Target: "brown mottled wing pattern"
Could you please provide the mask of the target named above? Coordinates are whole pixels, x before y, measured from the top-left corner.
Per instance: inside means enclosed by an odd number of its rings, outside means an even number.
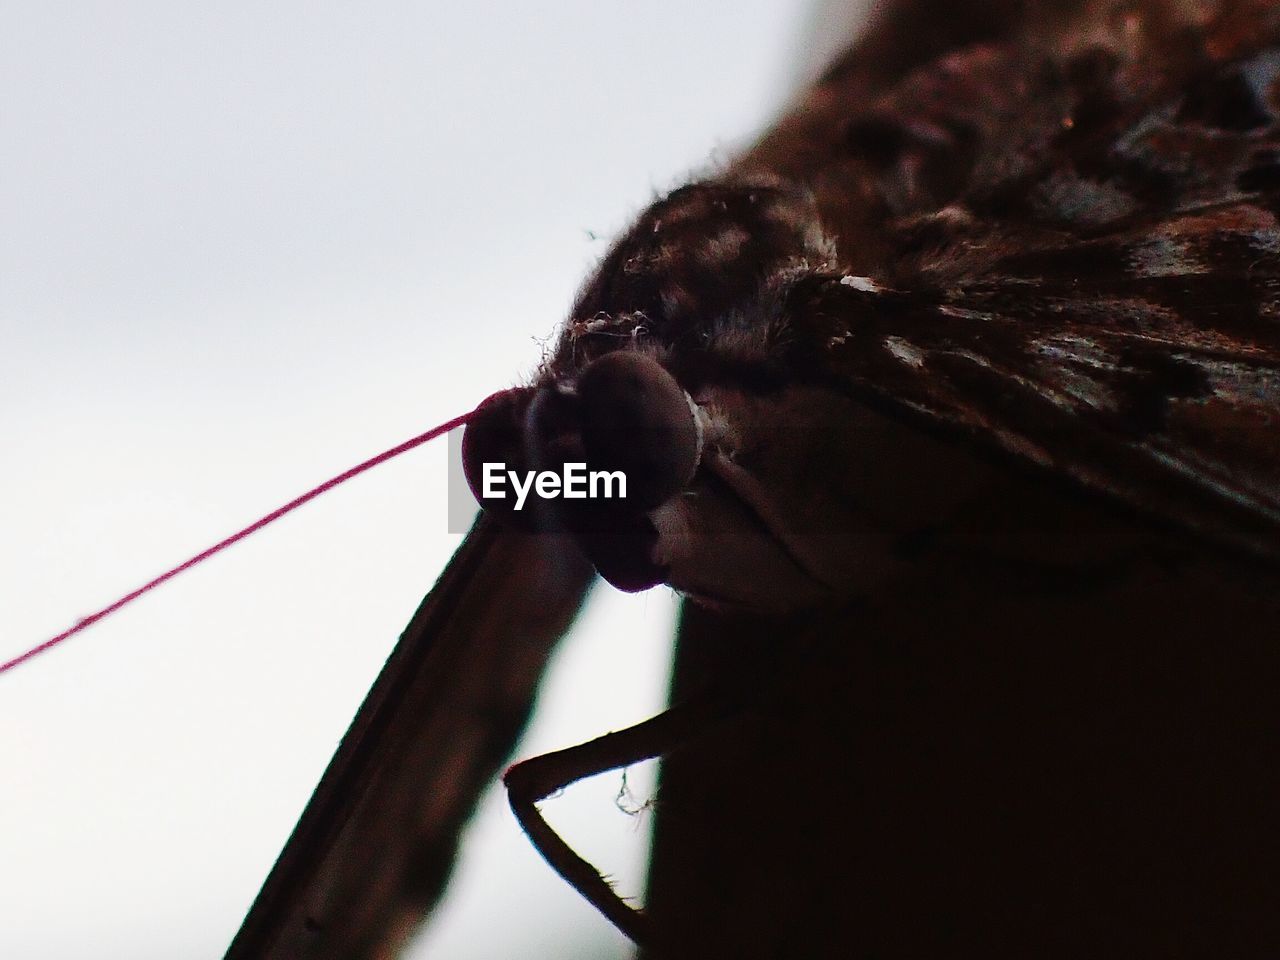
[[[802,357],[889,408],[915,415],[1233,544],[1280,556],[1280,335],[1276,328],[1280,233],[1276,215],[1280,174],[1280,26],[1271,7],[1239,6],[1192,29],[1137,21],[1129,45],[1072,40],[1076,48],[1047,58],[1041,46],[980,46],[953,55],[916,73],[844,124],[844,149],[856,158],[839,179],[814,175],[820,210],[845,210],[840,191],[875,189],[863,203],[884,216],[883,249],[840,249],[840,262],[858,264],[875,286],[850,277],[804,278],[787,294],[793,341],[823,355]]]

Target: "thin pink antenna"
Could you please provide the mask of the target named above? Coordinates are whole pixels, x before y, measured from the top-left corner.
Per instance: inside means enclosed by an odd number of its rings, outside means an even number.
[[[250,524],[158,576],[103,608],[83,618],[70,628],[22,653],[0,665],[0,675],[48,650],[110,615],[179,574],[197,565],[277,520],[313,499],[364,472],[399,455],[428,442],[468,422],[475,412],[474,410],[450,420],[368,459],[329,479],[279,507]]]

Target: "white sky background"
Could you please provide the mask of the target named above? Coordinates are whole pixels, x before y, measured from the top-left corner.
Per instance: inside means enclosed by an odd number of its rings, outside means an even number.
[[[501,3],[254,3],[130,2],[0,4],[0,443],[0,661],[51,634],[326,477],[469,407],[529,371],[606,241],[652,198],[756,130],[779,109],[797,65],[810,4],[804,0]],[[0,956],[22,960],[197,960],[221,956],[384,657],[460,538],[445,532],[443,441],[360,478],[0,681]],[[495,794],[467,848],[455,898],[419,950],[436,959],[626,956],[625,942],[540,863]],[[645,719],[661,702],[673,605],[665,592],[599,599],[565,649],[523,756],[567,745]],[[647,834],[613,806],[617,777],[570,791],[549,814],[629,889],[639,893]]]

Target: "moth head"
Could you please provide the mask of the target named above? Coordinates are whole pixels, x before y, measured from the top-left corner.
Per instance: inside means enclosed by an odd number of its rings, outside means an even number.
[[[463,466],[471,490],[483,507],[512,524],[527,530],[557,530],[572,533],[605,579],[624,590],[642,590],[665,580],[665,570],[650,558],[657,533],[647,514],[681,493],[693,478],[701,455],[702,435],[695,407],[677,381],[656,359],[635,351],[619,350],[597,358],[572,378],[552,379],[538,386],[503,391],[483,402],[463,436]]]

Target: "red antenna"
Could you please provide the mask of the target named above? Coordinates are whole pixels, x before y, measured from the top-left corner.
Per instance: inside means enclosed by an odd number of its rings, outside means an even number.
[[[81,619],[70,628],[39,644],[0,665],[0,675],[48,650],[110,615],[179,574],[197,565],[277,520],[311,500],[374,467],[436,438],[468,422],[476,411],[472,410],[439,425],[368,459],[325,481],[268,513],[247,526],[230,535],[116,600],[107,606]]]

